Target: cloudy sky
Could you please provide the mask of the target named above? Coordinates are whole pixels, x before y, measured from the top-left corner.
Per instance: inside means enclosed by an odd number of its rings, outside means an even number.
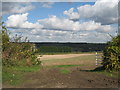
[[[24,37],[28,37],[28,39],[32,42],[79,42],[98,43],[104,43],[110,40],[111,39],[110,35],[115,36],[117,35],[118,27],[117,23],[118,19],[118,0],[97,0],[94,2],[45,2],[23,2],[3,2],[2,5],[2,12],[3,20],[11,33],[11,37],[12,37],[16,34],[21,35]]]

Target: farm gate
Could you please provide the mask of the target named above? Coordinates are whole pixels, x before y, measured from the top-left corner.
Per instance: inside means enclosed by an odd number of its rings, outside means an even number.
[[[96,51],[96,66],[102,66],[102,63],[101,65],[103,58],[103,52],[99,51]]]

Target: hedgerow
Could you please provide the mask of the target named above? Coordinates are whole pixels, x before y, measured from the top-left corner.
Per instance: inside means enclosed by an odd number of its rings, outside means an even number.
[[[2,34],[1,32],[2,36],[1,34],[2,38],[2,62],[3,66],[13,66],[18,65],[16,66],[21,65],[26,65],[30,66],[33,65],[37,65],[41,63],[41,61],[37,59],[37,55],[36,57],[35,53],[37,49],[36,49],[34,44],[30,43],[27,39],[26,37],[24,40],[23,40],[21,36],[15,35],[15,37],[11,38],[10,39],[9,34],[7,29],[2,23]]]
[[[105,49],[103,53],[104,54],[103,58],[103,62],[102,62],[104,69],[111,71],[116,70],[116,71],[120,71],[120,35],[117,36],[112,39],[113,40],[107,43],[108,45]]]

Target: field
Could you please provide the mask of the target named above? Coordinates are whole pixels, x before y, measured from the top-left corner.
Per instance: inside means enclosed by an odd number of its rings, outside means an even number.
[[[61,55],[43,55],[45,56],[41,57],[41,60],[44,66],[59,65],[72,65],[70,64],[77,65],[93,65],[94,67],[95,63],[95,54],[65,54]]]
[[[12,84],[8,83],[9,82],[3,84],[3,87],[7,88],[11,87],[20,88],[118,88],[118,83],[117,72],[110,73],[103,71],[99,71],[93,70],[97,67],[95,64],[95,53],[84,53],[82,54],[67,54],[49,55],[44,55],[42,56],[38,55],[38,57],[42,62],[41,66],[39,66],[40,69],[37,68],[39,67],[27,68],[14,68],[11,70],[15,71],[15,70],[19,71],[19,75],[21,75],[23,74],[22,79],[21,76],[17,77],[15,74],[15,77],[10,77],[13,78]],[[24,72],[24,74],[22,73]],[[19,84],[18,82],[19,80]]]

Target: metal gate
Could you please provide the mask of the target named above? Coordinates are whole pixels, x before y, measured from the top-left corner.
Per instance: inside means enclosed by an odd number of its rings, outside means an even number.
[[[102,63],[101,65],[103,58],[103,52],[97,51],[96,54],[96,66],[102,66]]]

